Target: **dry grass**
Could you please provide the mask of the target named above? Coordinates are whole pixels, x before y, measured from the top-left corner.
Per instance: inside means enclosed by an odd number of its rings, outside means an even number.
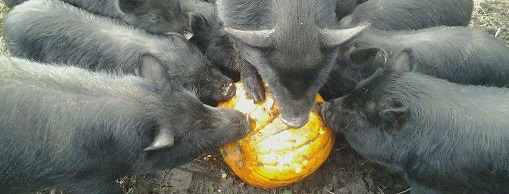
[[[494,35],[509,45],[509,0],[474,0],[475,4],[475,9],[472,18],[471,25],[476,28],[483,29]]]
[[[8,52],[9,51],[5,48],[5,44],[3,40],[3,28],[1,28],[2,25],[3,27],[3,19],[6,14],[7,13],[9,9],[5,5],[2,0],[1,2],[0,0],[0,55],[9,55]]]

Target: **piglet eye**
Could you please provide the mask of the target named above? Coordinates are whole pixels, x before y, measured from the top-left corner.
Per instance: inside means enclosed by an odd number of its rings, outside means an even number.
[[[357,103],[347,103],[349,104],[345,104],[343,105],[344,109],[349,109],[350,110],[357,109],[359,107]]]
[[[204,125],[203,120],[199,120],[195,122],[193,126],[195,128],[199,128],[197,129],[202,128],[204,128],[202,126]]]
[[[199,120],[195,122],[194,126],[197,127],[205,127],[203,126],[208,125],[211,123],[205,120]]]
[[[341,108],[345,110],[348,109],[352,109],[358,107],[357,103],[352,98],[351,96],[350,98],[350,94],[348,94],[342,98],[344,98],[344,99],[341,104]]]

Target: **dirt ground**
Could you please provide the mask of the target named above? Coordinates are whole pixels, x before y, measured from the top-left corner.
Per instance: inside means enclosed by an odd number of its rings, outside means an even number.
[[[182,193],[189,194],[202,193],[251,194],[299,194],[310,193],[319,194],[350,193],[354,194],[361,193],[399,193],[403,191],[408,191],[408,186],[397,175],[392,175],[381,167],[363,159],[351,149],[341,137],[338,137],[335,146],[328,160],[314,173],[303,180],[294,184],[288,186],[275,189],[259,189],[251,186],[238,179],[222,160],[218,153],[212,153],[196,160],[192,163],[172,170],[122,180],[122,184],[125,191],[130,194],[139,193]]]
[[[176,168],[172,170],[134,177],[128,177],[118,180],[125,192],[130,194],[145,193],[197,193],[258,194],[299,194],[306,193],[327,194],[350,193],[354,194],[363,193],[385,193],[392,194],[409,193],[409,188],[399,176],[389,173],[385,169],[362,158],[344,141],[343,137],[339,136],[336,141],[335,146],[329,158],[316,172],[305,179],[289,186],[275,189],[260,189],[252,187],[236,177],[226,165],[217,151],[206,154],[187,165]],[[509,0],[475,0],[475,9],[471,25],[476,28],[483,29],[494,35],[509,45]],[[8,10],[0,0],[0,23]],[[4,47],[3,38],[0,30],[0,54],[9,55]],[[57,191],[44,191],[41,193],[62,193]]]

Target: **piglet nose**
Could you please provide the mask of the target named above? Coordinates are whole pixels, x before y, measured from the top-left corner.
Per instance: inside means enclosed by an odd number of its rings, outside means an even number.
[[[234,84],[230,82],[231,83],[225,83],[223,87],[222,100],[228,100],[234,97],[236,93],[236,86]]]
[[[190,40],[194,35],[193,33],[187,30],[186,30],[182,32],[182,34],[186,40]]]
[[[251,131],[251,120],[249,116],[248,115],[245,115],[244,119],[245,118],[241,123],[242,123],[242,127],[243,131],[242,131],[244,135],[245,135]]]

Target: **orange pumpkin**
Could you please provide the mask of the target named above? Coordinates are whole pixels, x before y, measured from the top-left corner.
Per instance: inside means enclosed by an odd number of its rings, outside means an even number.
[[[252,131],[244,138],[237,142],[228,144],[220,150],[225,161],[238,176],[246,182],[256,187],[265,188],[273,188],[287,185],[299,181],[315,171],[327,158],[333,146],[334,138],[331,130],[325,126],[319,114],[318,106],[309,114],[309,122],[304,126],[298,129],[292,128],[283,123],[279,117],[280,111],[271,94],[267,94],[265,101],[256,103],[246,97],[246,93],[241,83],[236,83],[237,89],[236,96],[232,99],[219,105],[221,107],[232,108],[249,115],[251,119]],[[321,104],[324,100],[319,96],[317,96],[317,103]]]

